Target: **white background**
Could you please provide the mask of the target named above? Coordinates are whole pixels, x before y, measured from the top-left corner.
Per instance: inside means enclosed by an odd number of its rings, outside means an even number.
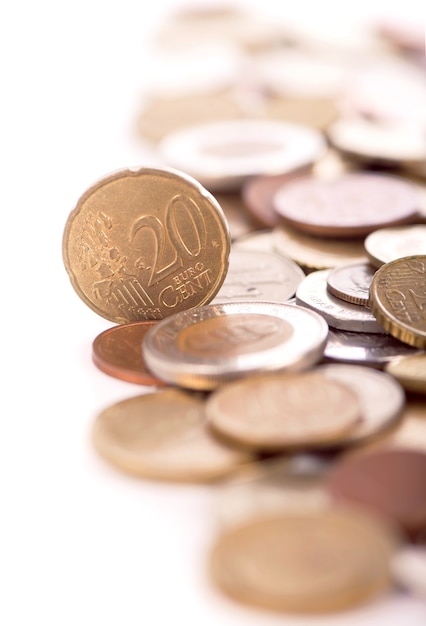
[[[108,2],[75,0],[68,3],[43,1],[4,3],[0,12],[1,95],[0,138],[1,164],[1,324],[2,398],[0,444],[0,571],[1,575],[0,624],[7,626],[35,624],[69,626],[164,625],[172,623],[202,625],[374,626],[416,625],[426,624],[426,603],[397,593],[352,612],[333,616],[301,618],[272,615],[233,604],[214,591],[206,575],[206,556],[215,531],[214,487],[173,486],[128,478],[103,463],[93,452],[89,436],[94,417],[104,406],[139,393],[141,388],[109,377],[98,371],[91,362],[91,344],[96,335],[112,325],[85,306],[72,289],[64,268],[61,254],[62,234],[66,219],[81,194],[97,179],[125,166],[144,165],[147,157],[134,134],[134,122],[149,65],[144,48],[151,34],[177,2],[161,0]],[[330,22],[338,16],[333,2],[264,2],[243,2],[272,14],[287,11]],[[339,2],[341,15],[367,15],[386,10],[388,2],[357,2],[355,7]],[[421,15],[418,2],[401,2],[392,12]]]

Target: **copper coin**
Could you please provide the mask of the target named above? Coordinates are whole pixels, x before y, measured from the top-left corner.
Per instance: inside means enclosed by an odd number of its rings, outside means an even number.
[[[104,331],[95,338],[92,345],[92,358],[95,365],[106,374],[125,381],[137,384],[163,386],[165,383],[153,375],[147,368],[142,355],[141,345],[146,332],[157,323],[155,320],[118,325]]]
[[[273,206],[284,221],[293,227],[310,234],[330,238],[343,237],[348,238],[365,236],[378,228],[415,222],[421,203],[420,194],[412,183],[395,176],[363,172],[361,173],[349,173],[334,180],[321,180],[307,176],[285,184],[273,196]]]
[[[425,533],[426,529],[426,453],[419,450],[391,448],[355,454],[334,465],[326,479],[328,489],[336,500],[360,505],[394,522],[413,540]]]
[[[284,184],[296,179],[303,173],[309,172],[310,168],[304,168],[295,174],[263,175],[253,177],[244,182],[241,191],[242,197],[247,207],[252,213],[265,227],[271,228],[279,224],[279,218],[272,204],[272,200],[277,190]]]
[[[183,173],[172,169],[144,167],[119,171],[98,181],[83,194],[66,222],[63,237],[63,260],[73,287],[82,300],[95,312],[115,323],[126,323],[151,319],[161,319],[173,313],[210,302],[219,290],[226,275],[230,248],[230,237],[228,225],[222,209],[214,197],[195,180]]]
[[[400,258],[382,265],[374,275],[371,285],[369,303],[371,311],[381,326],[393,336],[408,344],[422,349],[426,349],[426,255],[417,255]]]

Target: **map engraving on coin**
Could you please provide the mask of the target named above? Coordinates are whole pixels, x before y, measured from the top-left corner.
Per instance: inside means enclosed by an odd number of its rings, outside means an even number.
[[[230,235],[226,219],[220,206],[212,195],[196,181],[182,173],[166,168],[141,168],[137,170],[123,170],[99,181],[85,192],[68,218],[63,237],[63,253],[64,263],[73,287],[84,302],[98,314],[116,323],[121,323],[163,318],[173,313],[210,302],[221,286],[227,271],[230,246]]]

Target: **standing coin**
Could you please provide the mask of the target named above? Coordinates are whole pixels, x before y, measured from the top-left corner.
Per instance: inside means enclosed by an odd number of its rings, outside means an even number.
[[[367,236],[364,241],[365,250],[372,264],[378,267],[385,263],[404,257],[412,255],[426,255],[426,224],[416,224],[406,226],[383,228],[375,231]]]
[[[298,374],[285,374],[250,377],[223,386],[215,391],[207,400],[206,411],[215,432],[234,443],[258,450],[283,450],[294,447],[310,447],[337,442],[348,437],[361,417],[361,408],[357,394],[345,385],[312,372],[306,372]]]
[[[165,383],[152,375],[147,368],[142,357],[141,345],[143,338],[148,330],[157,323],[156,320],[117,325],[104,331],[95,338],[92,345],[92,360],[100,370],[109,375],[136,384],[161,386]]]
[[[365,307],[353,304],[340,300],[329,293],[327,289],[327,281],[330,270],[320,270],[307,275],[300,284],[296,292],[296,301],[298,305],[307,307],[322,315],[330,327],[355,332],[382,333],[387,333],[381,324],[379,324],[373,314]]]
[[[334,507],[329,509],[301,513],[281,512],[254,519],[230,528],[219,535],[210,553],[210,570],[213,581],[222,591],[232,598],[245,604],[280,611],[304,613],[320,613],[340,610],[362,604],[390,586],[390,563],[399,542],[390,526],[358,509]]]
[[[328,274],[327,281],[327,289],[333,296],[350,303],[364,306],[368,306],[369,290],[372,278],[376,269],[374,266],[368,263],[356,263],[335,268]]]
[[[416,220],[421,203],[420,194],[412,183],[396,176],[363,172],[354,172],[339,177],[333,180],[322,180],[306,176],[283,185],[274,195],[273,206],[283,220],[294,228],[313,235],[329,238],[347,238],[364,236],[381,227],[412,222]]]
[[[208,429],[204,407],[206,402],[201,396],[174,389],[169,389],[127,399],[108,407],[98,415],[93,428],[93,440],[95,448],[103,458],[125,472],[143,477],[173,481],[207,481],[224,477],[232,472],[239,464],[251,461],[250,456],[227,446],[214,438]]]
[[[63,259],[73,287],[84,302],[98,314],[116,323],[122,323],[163,318],[173,313],[210,302],[221,286],[227,271],[230,246],[230,234],[223,211],[215,199],[199,183],[183,173],[164,168],[143,168],[136,170],[123,170],[102,179],[85,192],[68,218],[63,235]]]
[[[422,352],[414,355],[402,357],[386,365],[386,371],[400,382],[405,389],[417,393],[426,394],[426,352]]]
[[[408,344],[422,349],[426,349],[426,255],[418,255],[401,258],[385,264],[376,271],[371,284],[369,305],[372,312],[381,326],[393,336]]]
[[[143,354],[148,367],[153,373],[167,382],[181,386],[196,389],[212,389],[228,381],[252,374],[288,370],[296,371],[308,368],[321,358],[329,329],[321,316],[314,312],[289,304],[262,302],[240,302],[205,306],[178,313],[163,320],[146,334],[143,343]]]
[[[305,276],[300,267],[292,261],[272,252],[260,252],[231,248],[228,273],[220,290],[212,302],[214,304],[236,301],[256,301],[285,302],[294,295],[298,286]]]

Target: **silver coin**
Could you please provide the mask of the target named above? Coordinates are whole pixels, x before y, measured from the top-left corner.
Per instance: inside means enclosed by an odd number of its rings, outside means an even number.
[[[426,254],[426,224],[415,224],[405,226],[382,228],[371,233],[364,239],[364,246],[368,256],[371,261],[376,267],[380,267],[381,265],[406,256],[418,255],[422,255]]]
[[[248,302],[210,305],[194,308],[172,315],[161,321],[146,334],[142,346],[145,363],[150,370],[166,382],[193,389],[213,389],[226,382],[252,374],[281,371],[299,371],[310,367],[321,359],[327,338],[328,327],[322,317],[313,311],[285,304],[265,302]]]
[[[392,562],[391,568],[394,579],[399,585],[413,594],[426,600],[426,546],[403,546],[397,553]]]
[[[167,135],[158,145],[159,156],[165,163],[191,175],[211,191],[240,188],[245,180],[254,175],[289,173],[301,167],[313,164],[326,151],[326,143],[321,133],[315,129],[296,124],[270,120],[243,119],[194,125],[183,128]]]
[[[292,261],[273,253],[243,250],[232,247],[229,259],[229,266],[227,274],[221,288],[212,302],[214,304],[241,301],[286,302],[289,298],[293,297],[298,287],[305,275],[301,268]]]
[[[326,345],[324,352],[324,358],[328,360],[346,363],[365,365],[379,368],[384,366],[393,360],[402,356],[415,354],[421,351],[400,341],[388,334],[380,334],[353,332],[344,331],[330,328]]]
[[[359,424],[340,445],[344,446],[359,443],[374,436],[393,425],[400,415],[405,403],[405,394],[401,385],[391,376],[379,370],[360,365],[338,364],[320,365],[316,370],[320,372],[325,376],[343,383],[353,390],[359,398],[362,410],[362,419]]]
[[[336,298],[327,291],[327,280],[330,270],[318,270],[306,276],[300,284],[296,292],[296,301],[298,305],[307,307],[319,313],[331,327],[343,330],[355,332],[376,333],[386,333],[385,329],[379,324],[373,314],[365,307],[345,302]]]
[[[347,302],[368,307],[369,293],[370,284],[376,268],[372,265],[368,263],[358,263],[334,268],[329,274],[327,278],[327,288],[331,295]]]

